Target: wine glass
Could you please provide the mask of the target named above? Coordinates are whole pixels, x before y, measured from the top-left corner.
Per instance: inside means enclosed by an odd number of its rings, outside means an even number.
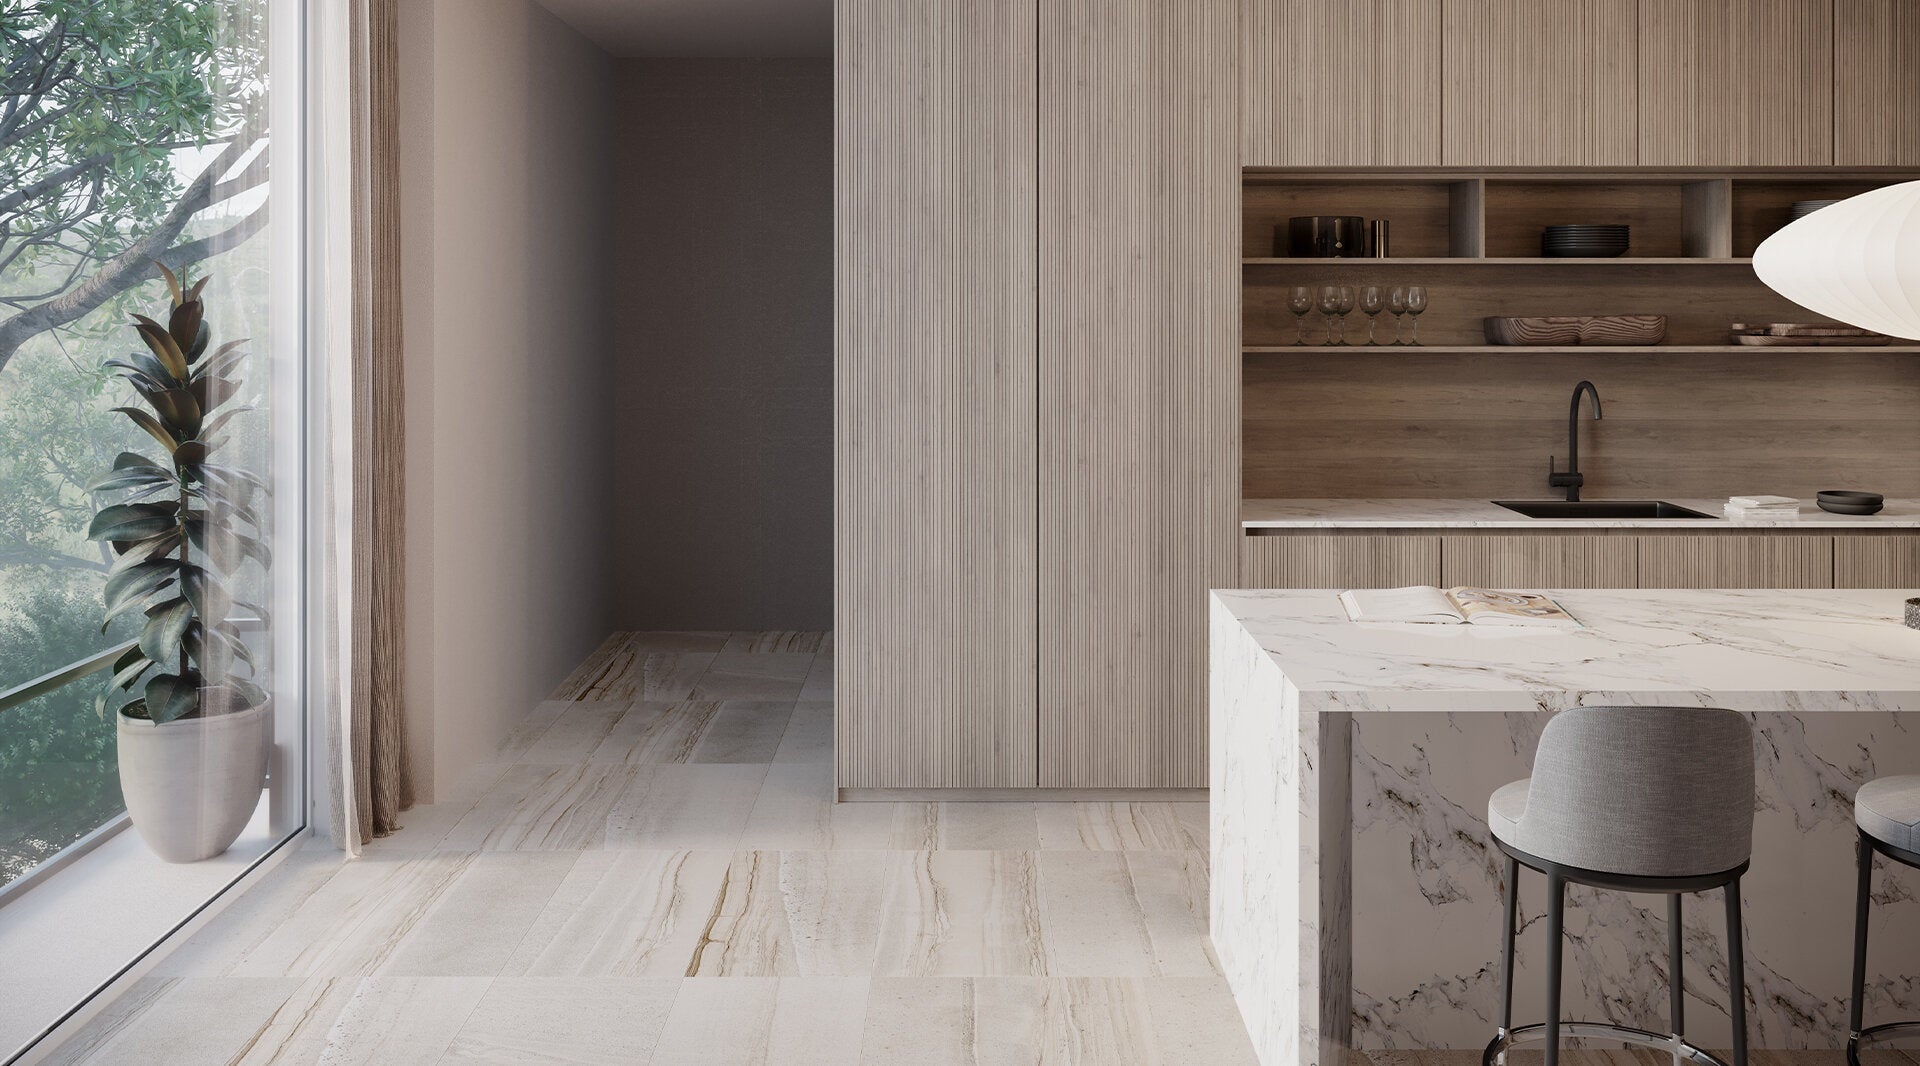
[[[1316,305],[1326,322],[1328,331],[1326,338],[1322,343],[1329,345],[1334,344],[1334,324],[1340,303],[1339,297],[1340,287],[1328,285],[1320,288]]]
[[[1410,334],[1411,338],[1410,343],[1416,346],[1420,344],[1417,333],[1418,316],[1428,308],[1428,297],[1424,286],[1409,286],[1407,294],[1407,311],[1412,320]]]
[[[1337,304],[1336,309],[1339,316],[1339,345],[1348,345],[1345,335],[1345,326],[1346,318],[1355,308],[1355,290],[1349,286],[1339,286],[1336,298]]]
[[[1289,291],[1288,308],[1296,317],[1297,328],[1295,345],[1305,345],[1305,318],[1312,310],[1314,306],[1313,292],[1308,286],[1295,286]]]
[[[1367,346],[1378,345],[1375,335],[1378,314],[1385,308],[1385,298],[1380,286],[1368,285],[1360,290],[1358,308],[1369,317]]]
[[[1388,297],[1387,308],[1395,317],[1395,335],[1393,343],[1397,345],[1402,343],[1401,336],[1402,320],[1408,308],[1408,292],[1405,286],[1397,286],[1392,288]]]

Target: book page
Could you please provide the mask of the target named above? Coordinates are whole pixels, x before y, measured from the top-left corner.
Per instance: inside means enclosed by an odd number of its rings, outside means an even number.
[[[1445,595],[1469,624],[1482,624],[1580,628],[1580,623],[1551,598],[1538,594],[1464,587],[1448,589]]]
[[[1358,622],[1406,622],[1456,624],[1466,620],[1444,591],[1432,586],[1413,586],[1404,588],[1350,590],[1339,595],[1351,620]]]

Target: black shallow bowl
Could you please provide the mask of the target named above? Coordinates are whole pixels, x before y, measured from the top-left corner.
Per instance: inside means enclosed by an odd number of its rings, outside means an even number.
[[[1877,493],[1841,490],[1826,490],[1818,493],[1816,499],[1817,506],[1831,513],[1859,515],[1868,515],[1876,513],[1883,509],[1884,497]]]

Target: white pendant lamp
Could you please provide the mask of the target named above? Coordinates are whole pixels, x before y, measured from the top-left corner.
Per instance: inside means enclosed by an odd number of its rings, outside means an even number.
[[[1841,322],[1902,338],[1920,340],[1920,180],[1894,185],[1845,199],[1795,220],[1766,239],[1755,252],[1752,266],[1762,282],[1798,305]]]

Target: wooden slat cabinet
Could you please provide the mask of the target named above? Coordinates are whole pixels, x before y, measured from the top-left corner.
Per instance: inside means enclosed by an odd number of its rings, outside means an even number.
[[[1536,166],[1635,165],[1638,130],[1636,67],[1638,0],[1447,0],[1442,16],[1442,161],[1449,165],[1513,165]]]
[[[1442,538],[1435,534],[1290,534],[1244,536],[1240,585],[1251,588],[1312,588],[1397,587],[1422,584],[1437,585],[1442,581]]]
[[[1834,163],[1834,0],[1640,0],[1638,35],[1638,163],[1643,166],[1744,165],[1815,166]]]
[[[1032,787],[1036,782],[1037,682],[1037,73],[1035,0],[970,0],[966,3],[903,4],[893,0],[836,0],[836,746],[840,787]]]
[[[1835,112],[1834,163],[1844,166],[1894,165],[1905,166],[1920,164],[1920,5],[1910,0],[1835,0]]]
[[[1441,163],[1441,0],[1243,0],[1241,66],[1242,162],[1249,166],[1334,166],[1435,165]]]
[[[1441,562],[1442,583],[1447,586],[1465,585],[1530,588],[1632,588],[1637,584],[1637,547],[1634,535],[1575,534],[1546,533],[1509,535],[1480,534],[1451,535],[1444,538]]]
[[[1834,583],[1834,537],[1827,535],[1774,533],[1760,534],[1707,533],[1638,536],[1638,586],[1644,588],[1831,588]]]
[[[1838,588],[1890,588],[1903,589],[1920,588],[1920,534],[1837,535],[1834,550],[1834,586]]]
[[[1234,585],[1238,573],[1239,185],[1236,118],[1239,0],[1041,0],[1040,271],[1040,784],[1045,787],[1204,787],[1206,783],[1207,589]]]

